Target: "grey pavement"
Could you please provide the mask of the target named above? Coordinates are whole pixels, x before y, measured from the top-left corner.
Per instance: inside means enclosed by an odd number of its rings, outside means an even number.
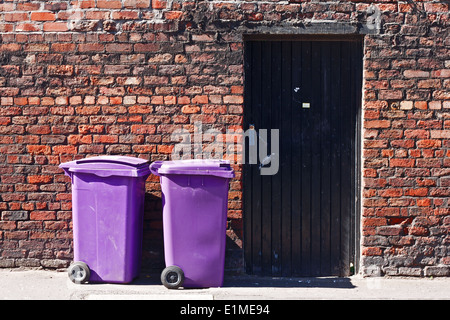
[[[217,288],[168,290],[160,284],[159,275],[143,273],[130,284],[74,284],[69,280],[66,272],[37,269],[0,269],[0,300],[4,299],[23,300],[31,299],[36,300],[301,300],[305,299],[320,300],[354,300],[363,299],[400,300],[411,299],[418,300],[450,299],[450,278],[365,278],[358,275],[346,278],[327,277],[323,278],[282,278],[260,277],[244,275],[237,276],[226,275],[223,287]]]

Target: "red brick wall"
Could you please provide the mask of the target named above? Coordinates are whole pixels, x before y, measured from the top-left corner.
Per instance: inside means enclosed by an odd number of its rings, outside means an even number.
[[[70,180],[56,167],[62,162],[99,154],[124,154],[156,160],[168,158],[173,148],[169,133],[178,128],[193,129],[193,123],[200,120],[207,126],[223,130],[241,127],[243,102],[243,33],[365,33],[364,87],[362,145],[361,270],[366,273],[397,275],[449,275],[450,255],[450,212],[448,198],[450,191],[450,59],[449,10],[447,1],[338,1],[334,2],[276,1],[87,0],[83,1],[0,1],[0,267],[33,266],[66,267],[72,258],[71,206]],[[161,207],[158,180],[152,176],[147,183],[144,248],[144,265],[157,268],[162,266]],[[242,269],[242,223],[240,167],[236,165],[237,177],[231,184],[229,207],[229,244],[228,268]],[[378,30],[370,9],[372,2],[380,13]]]
[[[362,266],[367,273],[395,275],[449,275],[450,213],[448,198],[450,194],[449,181],[450,167],[450,54],[448,4],[440,1],[382,4],[391,7],[392,12],[386,13],[385,35],[365,38],[365,76],[363,111],[363,148],[362,241]]]

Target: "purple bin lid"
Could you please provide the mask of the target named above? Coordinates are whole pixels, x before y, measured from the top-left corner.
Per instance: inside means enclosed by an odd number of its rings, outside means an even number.
[[[157,161],[156,161],[151,164],[150,169],[154,175],[174,174],[197,175],[209,175],[221,177],[226,178],[234,178],[234,172],[230,166],[230,161],[226,160],[212,159],[192,159],[190,160]]]
[[[149,161],[147,160],[133,157],[123,156],[99,156],[76,160],[60,164],[59,167],[65,170],[66,174],[73,173],[89,173],[104,177],[111,176],[128,176],[133,177],[149,175],[150,174],[149,167]]]
[[[149,160],[138,158],[126,156],[96,156],[98,157],[93,157],[76,160],[75,159],[76,164],[86,164],[91,163],[100,164],[98,163],[107,164],[109,163],[114,164],[120,164],[128,166],[136,167],[140,167],[144,164],[148,164]]]

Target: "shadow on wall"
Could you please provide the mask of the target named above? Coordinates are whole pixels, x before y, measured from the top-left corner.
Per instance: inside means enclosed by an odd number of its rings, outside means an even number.
[[[160,271],[165,268],[164,255],[163,230],[162,223],[162,202],[161,198],[151,193],[146,192],[145,198],[143,231],[142,258],[142,269],[152,271]]]

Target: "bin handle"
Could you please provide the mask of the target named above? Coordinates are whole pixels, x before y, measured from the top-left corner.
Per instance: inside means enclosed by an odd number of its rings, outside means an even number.
[[[156,161],[152,163],[151,162],[150,169],[151,173],[157,176],[160,176],[158,172],[158,171],[161,167],[163,163],[163,161]]]

